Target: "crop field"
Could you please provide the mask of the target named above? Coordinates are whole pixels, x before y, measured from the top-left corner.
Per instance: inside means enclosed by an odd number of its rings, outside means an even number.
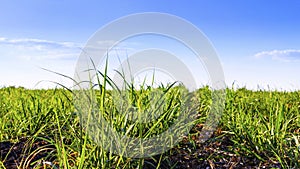
[[[236,89],[227,88],[225,106],[222,116],[214,133],[205,143],[199,142],[199,134],[211,109],[211,90],[206,86],[193,93],[193,104],[198,106],[189,106],[190,110],[196,111],[197,116],[188,135],[182,137],[181,141],[172,148],[162,154],[144,158],[130,158],[107,151],[88,136],[85,123],[81,123],[79,114],[74,104],[74,91],[66,89],[31,90],[23,88],[5,87],[0,89],[0,168],[104,168],[201,168],[300,168],[300,91],[289,92],[257,90],[259,91],[251,91],[244,88]],[[147,138],[160,133],[169,128],[178,116],[179,105],[183,103],[180,89],[172,86],[162,87],[155,89],[150,87],[137,90],[132,88],[129,92],[132,104],[141,111],[148,108],[148,103],[152,101],[148,96],[150,91],[161,90],[165,95],[166,102],[161,109],[163,113],[152,123],[139,123],[130,121],[121,113],[117,111],[111,97],[112,93],[108,90],[96,90],[100,106],[99,111],[106,121],[118,131],[130,136]]]

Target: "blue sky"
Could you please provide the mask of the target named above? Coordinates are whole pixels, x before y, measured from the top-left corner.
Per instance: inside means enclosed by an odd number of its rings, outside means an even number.
[[[23,1],[1,1],[0,10],[0,86],[16,85],[30,88],[39,87],[51,87],[52,83],[42,82],[36,86],[37,82],[44,80],[49,80],[67,84],[71,84],[68,80],[48,72],[43,71],[40,67],[49,69],[73,76],[75,65],[81,49],[91,36],[100,28],[106,24],[125,15],[141,12],[163,12],[179,16],[189,21],[200,29],[211,41],[217,51],[224,70],[226,82],[229,87],[234,81],[239,87],[257,88],[257,84],[266,89],[268,85],[272,88],[291,90],[300,88],[300,37],[300,1],[294,0],[287,1],[281,0],[266,1],[252,0],[241,1],[237,0],[219,1],[215,0],[165,1],[154,0],[150,1],[141,0],[81,1],[62,0],[42,1],[31,0]]]

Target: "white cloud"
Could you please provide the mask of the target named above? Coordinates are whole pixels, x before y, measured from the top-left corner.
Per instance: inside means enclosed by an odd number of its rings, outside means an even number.
[[[0,47],[4,52],[4,50],[8,50],[13,51],[8,53],[13,53],[15,57],[20,58],[22,58],[28,60],[39,60],[68,59],[76,59],[78,56],[81,50],[81,45],[76,43],[70,42],[60,42],[38,39],[31,39],[27,38],[17,39],[9,39],[4,37],[0,37]]]
[[[82,45],[71,42],[59,42],[46,40],[38,39],[29,38],[13,39],[9,39],[4,37],[0,37],[0,44],[17,45],[28,46],[33,45],[37,45],[57,47],[73,48],[79,47]]]
[[[259,58],[263,58],[268,57],[272,59],[272,60],[276,60],[286,62],[291,62],[300,61],[300,50],[290,49],[286,49],[288,50],[278,50],[266,51],[260,52],[254,55],[254,57]]]
[[[1,37],[0,38],[0,42],[7,40],[5,39],[7,38]]]

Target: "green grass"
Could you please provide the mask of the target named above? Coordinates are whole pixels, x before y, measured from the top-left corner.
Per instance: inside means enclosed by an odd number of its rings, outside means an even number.
[[[0,89],[0,142],[8,141],[16,143],[25,138],[29,138],[28,147],[24,147],[24,152],[29,152],[30,147],[35,140],[45,140],[51,144],[53,150],[48,152],[48,156],[38,160],[51,160],[58,168],[142,168],[147,164],[159,168],[163,161],[165,166],[168,160],[168,156],[172,155],[172,150],[152,158],[133,159],[111,153],[97,144],[87,135],[90,117],[85,117],[81,123],[78,112],[73,103],[73,93],[66,89],[36,90],[29,90],[22,88],[7,87]],[[300,168],[300,95],[300,91],[290,92],[268,91],[251,91],[243,88],[238,90],[226,89],[226,106],[218,128],[222,130],[221,135],[228,137],[233,144],[230,150],[222,150],[240,156],[244,156],[258,160],[262,162],[268,161],[277,162],[284,168]],[[174,123],[179,115],[180,106],[186,102],[181,95],[185,92],[180,87],[172,86],[162,86],[158,89],[147,86],[138,90],[131,87],[123,97],[128,97],[127,102],[122,102],[123,106],[121,110],[129,112],[133,107],[141,112],[151,109],[152,100],[159,102],[160,98],[149,97],[150,93],[156,91],[162,93],[165,100],[164,105],[153,108],[163,112],[157,119],[149,123],[138,123],[131,119],[139,118],[139,115],[130,117],[122,114],[112,100],[113,93],[103,85],[94,90],[100,113],[111,127],[115,128],[119,132],[129,136],[147,138],[163,132]],[[208,87],[203,87],[193,94],[193,106],[184,111],[197,110],[197,118],[192,125],[203,124],[211,108],[211,92]],[[25,157],[19,167],[38,166],[38,161],[33,161],[29,158],[48,147],[41,147]],[[187,137],[195,149],[197,143],[192,138],[197,134],[191,132]],[[206,158],[214,162],[214,158],[223,158],[213,154]],[[169,168],[176,167],[175,161],[169,161]],[[0,168],[4,167],[5,158],[0,160]],[[89,115],[97,120],[100,115]],[[173,148],[181,148],[181,142]],[[215,135],[211,140],[218,139],[219,135]]]

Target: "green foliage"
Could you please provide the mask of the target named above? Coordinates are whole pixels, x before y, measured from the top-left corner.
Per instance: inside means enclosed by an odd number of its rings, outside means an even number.
[[[94,143],[86,134],[86,130],[85,126],[80,124],[80,120],[73,103],[73,95],[71,91],[63,89],[35,90],[29,90],[22,88],[9,87],[0,89],[0,142],[8,141],[13,142],[18,142],[21,138],[28,137],[35,139],[43,139],[50,143],[55,147],[55,151],[51,151],[50,156],[54,156],[56,164],[61,168],[142,168],[145,162],[144,159],[132,159],[113,154],[104,150],[102,147]],[[280,162],[281,166],[285,168],[300,168],[299,156],[300,152],[300,92],[258,91],[252,91],[244,89],[232,90],[234,89],[226,89],[226,106],[219,127],[229,135],[231,140],[237,148],[235,154],[242,155],[251,156],[262,161],[270,160]],[[124,105],[122,111],[129,111],[133,109],[138,109],[140,113],[152,108],[150,102],[161,99],[149,97],[149,93],[156,91],[161,91],[165,100],[164,105],[158,109],[164,111],[157,119],[150,123],[137,123],[127,118],[116,106],[112,100],[113,93],[106,89],[96,90],[98,103],[102,103],[102,114],[107,121],[118,131],[131,136],[147,138],[165,131],[176,120],[180,106],[184,101],[182,100],[180,87],[173,86],[170,88],[167,86],[155,89],[147,86],[137,89],[132,88],[124,97],[128,97],[127,101],[121,103]],[[203,124],[209,112],[211,103],[211,91],[207,86],[198,90],[195,94],[197,97],[196,107],[198,111],[198,117],[195,123]],[[159,161],[154,166],[159,167],[160,161]],[[165,159],[162,154],[159,159]],[[0,162],[1,168],[4,162]]]
[[[300,135],[299,131],[300,127],[299,119],[300,121],[300,92],[258,91],[254,92],[243,88],[235,91],[227,89],[226,109],[223,115],[222,126],[225,130],[229,131],[232,135],[231,139],[236,143],[236,145],[242,149],[246,155],[255,157],[262,161],[267,160],[279,161],[283,167],[290,167],[299,168],[300,166],[299,154],[300,150],[296,145],[299,145]]]

